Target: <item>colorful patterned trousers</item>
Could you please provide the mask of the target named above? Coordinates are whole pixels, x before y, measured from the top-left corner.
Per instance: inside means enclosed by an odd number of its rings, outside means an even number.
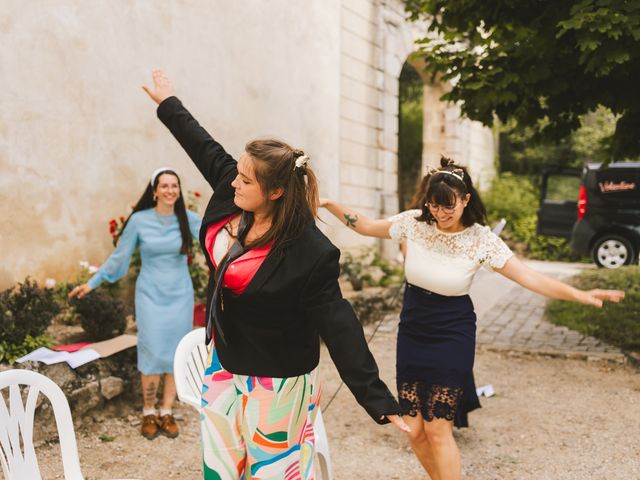
[[[212,345],[204,377],[202,395],[201,428],[204,480],[238,480],[261,479],[310,480],[314,479],[314,438],[313,423],[319,402],[320,390],[316,385],[317,370],[297,377],[283,378],[261,377],[230,374],[221,366],[215,349]]]

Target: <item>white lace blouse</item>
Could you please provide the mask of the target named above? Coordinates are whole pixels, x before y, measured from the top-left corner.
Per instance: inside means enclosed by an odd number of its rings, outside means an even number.
[[[458,296],[468,294],[474,274],[483,266],[490,269],[503,267],[513,254],[506,244],[486,226],[475,224],[460,232],[448,233],[440,231],[435,225],[417,221],[416,217],[420,216],[421,210],[409,210],[390,217],[390,235],[393,239],[406,242],[405,276],[409,283],[445,296]]]

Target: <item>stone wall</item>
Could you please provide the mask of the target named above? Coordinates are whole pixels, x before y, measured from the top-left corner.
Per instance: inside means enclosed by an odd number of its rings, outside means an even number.
[[[246,0],[242,2],[123,0],[117,2],[70,0],[30,2],[3,0],[0,16],[0,83],[3,87],[0,132],[0,217],[4,221],[0,234],[0,289],[26,277],[64,279],[75,273],[81,260],[100,265],[112,250],[107,224],[108,220],[126,214],[145,188],[151,170],[166,164],[180,171],[185,189],[200,190],[206,199],[212,192],[188,158],[155,117],[153,105],[139,87],[148,81],[152,67],[163,67],[175,83],[179,96],[200,122],[237,157],[249,139],[274,135],[306,150],[319,177],[322,196],[332,197],[375,218],[397,212],[398,79],[403,64],[415,49],[414,42],[425,30],[405,20],[402,0]],[[444,85],[425,86],[424,163],[434,163],[440,153],[450,154],[469,166],[485,188],[493,170],[493,142],[491,132],[474,123],[458,119],[458,110],[439,101]],[[350,232],[325,213],[320,227],[341,247],[379,243]],[[394,251],[389,242],[383,242],[389,256]]]
[[[70,406],[75,429],[88,421],[102,421],[105,417],[122,416],[131,410],[131,404],[141,404],[140,375],[136,366],[136,348],[129,348],[112,356],[94,361],[74,369],[70,368],[66,362],[49,365],[30,361],[10,367],[33,370],[46,376],[60,386],[66,396]],[[36,413],[37,418],[34,434],[34,441],[45,441],[55,439],[57,431],[51,407],[42,394],[39,395]],[[0,371],[11,368],[5,364],[0,364]]]
[[[377,218],[395,214],[398,209],[397,187],[398,117],[399,76],[403,65],[416,50],[415,40],[423,36],[426,30],[423,26],[406,22],[402,1],[398,0],[343,0],[341,5],[340,138],[340,175],[339,200],[367,216]],[[424,76],[424,103],[423,164],[439,165],[440,154],[449,155],[468,167],[481,188],[487,188],[494,173],[494,141],[492,132],[478,123],[459,119],[459,107],[439,101],[449,86],[441,83],[432,83]],[[330,234],[342,247],[356,247],[364,244],[375,245],[378,241],[360,236],[346,229],[331,218],[328,222],[335,227]],[[387,257],[395,258],[396,248],[388,242],[381,242]],[[411,58],[411,62],[420,73],[424,69],[425,59]]]

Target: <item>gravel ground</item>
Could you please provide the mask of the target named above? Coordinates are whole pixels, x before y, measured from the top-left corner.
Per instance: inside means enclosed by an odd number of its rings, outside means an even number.
[[[498,394],[482,400],[483,408],[470,415],[471,428],[455,432],[461,450],[464,479],[536,480],[587,479],[601,478],[623,480],[640,478],[640,444],[636,436],[640,430],[640,374],[632,368],[583,361],[508,355],[490,352],[478,352],[476,364],[476,378],[479,385],[491,383]],[[163,437],[148,442],[139,435],[133,409],[128,419],[110,419],[85,425],[77,435],[82,466],[86,479],[131,478],[145,479],[168,478],[201,479],[198,422],[197,412],[187,406],[178,406],[176,412],[182,416],[182,434],[174,440]],[[322,363],[324,416],[329,438],[335,479],[425,479],[426,475],[414,458],[403,435],[389,426],[379,427],[357,406],[348,390],[343,387],[327,410],[326,405],[340,382],[327,354],[323,352]],[[383,378],[392,386],[394,362],[394,338],[390,335],[378,335],[370,345],[379,362]],[[44,479],[62,478],[57,443],[38,448],[39,460]]]

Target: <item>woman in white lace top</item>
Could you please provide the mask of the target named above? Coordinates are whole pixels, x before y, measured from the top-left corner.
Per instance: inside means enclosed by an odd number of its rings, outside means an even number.
[[[430,171],[420,209],[406,211],[387,219],[371,220],[333,201],[322,199],[320,204],[359,234],[381,238],[391,238],[406,242],[405,275],[407,283],[398,331],[396,373],[399,400],[403,415],[412,430],[408,435],[413,451],[432,479],[459,479],[461,474],[460,457],[453,435],[453,420],[460,410],[474,408],[464,404],[465,392],[473,388],[473,367],[475,347],[475,315],[472,302],[468,294],[473,277],[480,267],[489,268],[533,291],[548,297],[579,302],[600,307],[604,300],[618,302],[624,297],[624,292],[608,290],[583,291],[530,269],[516,257],[498,236],[485,226],[486,211],[466,169],[454,164],[450,159],[442,158],[441,169]]]

